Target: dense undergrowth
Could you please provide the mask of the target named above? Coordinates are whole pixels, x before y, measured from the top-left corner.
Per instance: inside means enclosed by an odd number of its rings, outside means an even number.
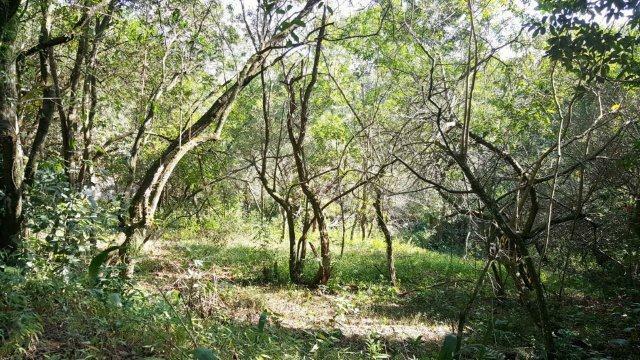
[[[483,262],[454,254],[429,251],[405,241],[397,242],[397,267],[400,285],[396,288],[387,285],[384,263],[384,242],[378,238],[348,241],[342,257],[338,245],[334,248],[333,276],[329,285],[314,289],[291,285],[287,277],[285,244],[276,239],[235,236],[226,242],[205,237],[177,238],[186,234],[169,233],[149,246],[138,264],[134,280],[120,280],[115,266],[104,267],[97,282],[87,276],[88,257],[82,257],[62,271],[52,266],[23,271],[8,266],[0,273],[1,299],[0,329],[3,340],[0,358],[88,359],[99,358],[171,358],[272,359],[437,358],[444,334],[454,330],[458,312],[465,304]],[[594,272],[572,276],[559,298],[560,279],[553,271],[544,274],[557,330],[557,341],[565,358],[629,358],[638,344],[640,313],[639,292],[635,287],[607,286],[614,281]],[[497,300],[488,281],[473,309],[463,352],[464,358],[536,358],[543,350],[512,292]],[[314,276],[315,260],[308,260],[305,276]]]

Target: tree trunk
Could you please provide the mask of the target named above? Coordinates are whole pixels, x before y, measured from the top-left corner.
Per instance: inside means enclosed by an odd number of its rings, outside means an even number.
[[[0,250],[11,252],[17,248],[22,226],[22,181],[23,177],[22,160],[22,149],[20,141],[18,120],[16,112],[18,96],[17,87],[15,52],[14,45],[18,31],[19,23],[17,12],[20,4],[20,0],[0,0],[0,121],[0,146],[2,165],[1,183],[2,189],[0,219]]]
[[[524,277],[528,276],[528,280],[533,288],[535,293],[537,307],[536,311],[540,321],[538,323],[543,336],[547,358],[552,359],[556,359],[556,351],[551,322],[548,311],[544,289],[542,285],[538,271],[521,234],[515,231],[509,224],[509,222],[502,213],[494,198],[490,196],[471,170],[463,157],[453,154],[453,158],[459,166],[462,171],[469,182],[473,191],[484,204],[495,220],[498,227],[507,239],[513,249],[516,253],[518,259],[523,259],[521,264],[525,272]]]
[[[295,231],[295,221],[293,213],[290,211],[284,210],[286,214],[286,221],[288,232],[287,230],[289,241],[289,272],[290,278],[293,283],[300,283],[303,269],[303,264],[298,254],[297,247],[297,241]]]
[[[93,139],[93,133],[94,121],[97,109],[97,82],[95,74],[96,70],[98,48],[103,35],[105,31],[111,24],[111,15],[115,8],[117,2],[112,0],[110,3],[106,13],[101,19],[96,22],[92,46],[87,58],[87,73],[85,81],[85,97],[88,92],[89,100],[89,107],[88,112],[84,115],[82,131],[83,139],[83,148],[81,161],[78,180],[78,185],[83,186],[87,181],[91,181],[91,177],[93,172],[91,150]]]
[[[294,83],[303,77],[297,77],[293,79],[285,79],[286,87],[289,97],[289,107],[286,120],[288,137],[292,147],[292,154],[294,159],[296,171],[301,189],[312,209],[314,217],[305,227],[312,224],[316,225],[319,232],[321,261],[315,281],[315,285],[324,285],[328,283],[330,277],[331,269],[330,242],[326,222],[321,204],[320,199],[311,187],[309,174],[307,173],[304,144],[309,117],[309,101],[317,79],[322,40],[325,34],[326,11],[322,18],[322,22],[316,42],[310,79],[303,88],[300,102],[299,119],[297,126],[297,137],[294,130],[294,117],[298,114],[297,93]]]
[[[83,155],[79,150],[77,135],[79,130],[78,107],[82,102],[83,98],[79,96],[79,86],[83,73],[83,67],[85,67],[84,73],[88,73],[92,78],[95,62],[95,58],[99,42],[104,31],[111,24],[111,15],[118,4],[118,0],[110,0],[106,10],[103,15],[95,19],[95,25],[92,32],[91,21],[87,21],[83,24],[81,36],[79,40],[73,65],[69,79],[69,99],[67,111],[64,116],[60,116],[64,166],[65,172],[71,185],[81,185],[80,180],[81,162]],[[90,16],[91,1],[87,0],[84,5],[83,16]],[[60,112],[64,114],[63,102],[59,100]],[[57,89],[58,96],[62,95],[58,84]]]
[[[68,109],[65,116],[61,118],[61,128],[62,146],[64,169],[68,179],[71,184],[75,184],[78,176],[76,166],[76,162],[77,143],[76,134],[78,129],[77,110],[77,106],[79,102],[78,95],[78,88],[82,72],[82,67],[85,61],[89,46],[89,21],[84,26],[83,33],[80,38],[73,67],[70,75],[69,84],[69,89],[70,93]],[[87,5],[85,12],[86,17],[89,8]]]
[[[489,266],[493,263],[493,259],[490,258],[485,265],[480,274],[477,280],[475,285],[474,290],[465,307],[459,314],[458,322],[457,326],[456,347],[454,353],[455,359],[460,359],[460,353],[466,320],[468,315],[472,308],[474,302],[481,290],[486,275],[488,271]]]
[[[97,93],[95,76],[92,73],[87,80],[87,86],[89,94],[89,109],[83,125],[83,143],[82,160],[80,166],[78,181],[78,185],[82,186],[91,181],[93,171],[93,167],[91,163],[91,150],[93,139],[93,130],[97,104]]]
[[[504,298],[505,294],[505,292],[504,283],[500,274],[500,271],[495,261],[491,265],[491,270],[492,270],[495,288],[495,293],[497,298],[500,299]]]
[[[340,257],[342,257],[344,253],[345,242],[346,232],[345,211],[344,206],[344,202],[341,200],[339,203],[340,209],[341,225],[342,229],[341,230],[341,242],[340,253]]]
[[[368,192],[366,186],[362,188],[362,194],[363,194],[361,207],[359,212],[360,216],[359,219],[359,223],[361,234],[361,240],[364,244],[364,240],[365,241],[367,236],[366,231],[367,217],[366,213],[368,198],[367,193],[368,195]]]
[[[118,253],[121,265],[123,266],[120,272],[120,277],[124,279],[130,279],[133,277],[135,269],[135,257],[142,244],[141,239],[144,239],[144,229],[141,231],[137,231],[136,229],[129,227],[124,232],[125,239],[118,249]]]
[[[397,285],[396,271],[394,261],[393,244],[391,235],[386,223],[383,212],[382,207],[382,192],[378,189],[376,189],[376,194],[373,205],[376,213],[377,224],[384,236],[386,245],[386,250],[387,266],[389,275],[389,279],[392,285],[395,286]]]
[[[316,284],[325,285],[328,283],[330,277],[331,271],[330,241],[326,225],[326,221],[321,209],[319,201],[312,201],[312,206],[317,222],[320,241],[320,253],[321,261],[316,280]]]
[[[50,72],[49,60],[52,55],[50,53],[54,50],[50,47],[44,49],[40,49],[39,53],[40,71],[41,81],[43,89],[42,94],[42,102],[38,114],[38,123],[35,137],[29,153],[28,161],[25,170],[25,185],[30,186],[33,182],[38,164],[38,158],[40,154],[50,127],[55,109],[55,100],[54,102],[55,92],[53,82]],[[41,6],[43,19],[42,20],[40,37],[39,42],[44,43],[49,40],[51,27],[50,8],[50,3],[44,0]]]

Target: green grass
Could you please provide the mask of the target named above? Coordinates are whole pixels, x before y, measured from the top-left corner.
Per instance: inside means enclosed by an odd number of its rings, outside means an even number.
[[[315,289],[292,285],[288,280],[286,243],[272,240],[267,242],[248,236],[240,236],[225,243],[196,237],[177,239],[169,236],[153,244],[139,259],[135,281],[122,282],[106,273],[99,288],[88,286],[83,272],[67,277],[2,273],[2,293],[12,295],[1,298],[4,343],[0,349],[0,358],[159,358],[180,359],[192,357],[195,347],[212,349],[223,359],[267,359],[369,359],[373,358],[428,359],[436,357],[444,334],[453,330],[460,310],[466,301],[484,262],[426,250],[399,240],[395,246],[399,288],[390,287],[386,279],[384,242],[378,238],[348,242],[343,256],[339,256],[339,246],[334,242],[332,279],[326,287]],[[568,278],[564,299],[555,299],[560,278],[552,271],[542,275],[548,287],[550,306],[558,332],[558,343],[568,358],[615,356],[624,358],[637,343],[640,308],[636,289],[615,298],[581,275]],[[488,281],[469,316],[465,348],[467,358],[535,357],[541,350],[536,331],[511,291],[502,303],[495,301]],[[317,268],[316,261],[309,258],[304,275],[311,279]],[[263,311],[267,313],[268,325],[261,331],[256,324]]]

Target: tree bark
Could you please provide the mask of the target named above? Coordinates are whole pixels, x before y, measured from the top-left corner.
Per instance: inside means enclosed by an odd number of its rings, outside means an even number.
[[[0,148],[2,159],[2,173],[1,178],[2,194],[0,198],[0,250],[12,252],[18,247],[22,224],[22,182],[23,178],[22,159],[22,149],[20,141],[18,120],[16,112],[18,99],[17,84],[16,54],[14,46],[19,26],[19,19],[17,13],[20,4],[20,0],[0,0]]]
[[[79,102],[78,95],[78,88],[82,72],[82,67],[85,62],[86,56],[89,49],[89,35],[90,23],[88,22],[83,25],[84,29],[82,35],[79,40],[73,67],[69,79],[69,105],[65,116],[61,118],[61,127],[62,147],[64,171],[70,183],[75,184],[77,179],[76,158],[77,145],[76,134],[78,128],[77,111],[77,107]],[[84,16],[87,16],[89,7],[87,5]]]
[[[79,86],[83,73],[83,67],[89,68],[87,72],[92,74],[96,51],[102,34],[110,24],[112,14],[118,4],[118,0],[110,0],[103,15],[95,19],[94,32],[91,27],[92,21],[85,21],[82,25],[82,34],[79,39],[75,57],[68,84],[69,93],[68,104],[66,113],[61,100],[58,101],[60,115],[63,160],[64,170],[71,185],[79,185],[81,167],[79,163],[83,158],[79,150],[77,135],[79,130],[78,108],[83,99],[79,95]],[[90,17],[91,1],[85,1],[83,17]],[[62,96],[59,83],[56,87],[57,96]],[[54,83],[58,77],[54,72]]]
[[[264,124],[264,138],[261,153],[260,166],[257,170],[259,179],[263,187],[269,195],[281,208],[283,220],[282,237],[284,239],[286,230],[289,242],[289,274],[290,280],[294,283],[302,283],[303,264],[305,253],[301,249],[301,243],[306,241],[306,234],[304,230],[299,241],[296,236],[294,208],[289,197],[285,197],[278,193],[276,189],[277,168],[278,156],[276,154],[273,177],[273,185],[271,185],[267,176],[267,168],[269,148],[271,137],[271,117],[269,111],[269,97],[267,93],[264,71],[260,75],[262,91],[262,112]],[[276,153],[279,154],[281,142],[278,140]]]
[[[387,267],[389,275],[389,279],[392,285],[395,286],[397,285],[396,271],[395,266],[393,248],[393,243],[391,235],[386,223],[382,207],[382,191],[377,188],[373,205],[376,213],[377,224],[384,236],[386,245],[386,249]]]
[[[313,61],[309,81],[303,89],[300,102],[298,132],[296,137],[294,130],[294,118],[298,110],[296,99],[295,81],[301,80],[301,76],[286,81],[286,87],[289,97],[289,107],[287,115],[287,133],[290,141],[297,174],[301,189],[310,205],[314,215],[310,223],[315,223],[319,232],[320,244],[320,264],[314,284],[319,285],[324,285],[328,283],[331,271],[330,242],[322,205],[318,196],[311,187],[306,167],[306,162],[304,150],[304,143],[309,117],[309,105],[311,94],[317,80],[320,55],[322,43],[325,33],[326,11],[323,15],[322,22],[315,45]]]
[[[453,153],[452,156],[462,171],[469,182],[473,191],[484,204],[493,217],[498,227],[511,244],[514,251],[516,251],[521,262],[519,265],[525,270],[526,274],[522,274],[522,278],[530,282],[534,290],[537,305],[532,316],[537,315],[539,320],[538,324],[542,333],[546,351],[547,359],[556,359],[556,352],[551,323],[546,302],[546,297],[538,271],[521,234],[517,232],[510,226],[509,222],[501,212],[496,202],[486,191],[471,170],[465,159]],[[526,289],[523,293],[521,290],[521,296],[526,297]]]
[[[93,139],[93,135],[94,121],[97,110],[97,101],[98,103],[96,73],[97,55],[99,45],[104,33],[111,24],[112,20],[112,14],[115,10],[117,4],[117,0],[111,0],[108,6],[106,13],[96,21],[91,48],[87,56],[86,64],[85,95],[88,93],[89,101],[89,108],[83,119],[82,133],[83,141],[83,148],[82,152],[78,178],[78,185],[83,186],[87,180],[91,181],[92,171],[93,173],[91,150]]]
[[[24,183],[28,186],[32,185],[38,165],[38,160],[47,136],[52,121],[55,108],[55,92],[52,78],[50,72],[49,61],[53,47],[39,49],[40,74],[42,87],[42,101],[41,106],[38,112],[38,123],[35,137],[29,152],[29,156],[25,170],[25,178]],[[51,28],[50,5],[50,1],[43,1],[41,8],[42,15],[41,32],[39,42],[44,43],[49,41]]]
[[[342,257],[344,253],[345,244],[346,230],[345,213],[344,202],[341,200],[339,203],[340,209],[341,227],[341,240],[340,253],[340,257]]]

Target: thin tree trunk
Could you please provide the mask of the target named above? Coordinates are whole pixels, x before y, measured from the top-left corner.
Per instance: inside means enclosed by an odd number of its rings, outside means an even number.
[[[385,239],[386,246],[386,250],[387,266],[389,275],[389,279],[392,285],[396,287],[397,283],[396,272],[394,260],[393,245],[392,237],[385,221],[383,212],[382,207],[382,192],[377,188],[373,205],[376,213],[377,222],[378,226],[383,234]]]
[[[154,118],[157,104],[165,92],[170,91],[178,82],[179,74],[175,74],[173,77],[167,84],[161,83],[152,94],[147,102],[147,105],[144,119],[138,128],[130,153],[128,164],[130,172],[130,180],[126,190],[131,193],[135,181],[138,165],[139,155],[142,149],[146,133],[149,129]],[[167,49],[166,57],[169,54]]]
[[[281,230],[280,241],[284,241],[286,237],[286,228],[287,224],[286,215],[283,209],[282,208],[280,209],[282,218],[281,221]]]
[[[298,283],[301,281],[301,277],[303,269],[303,265],[301,260],[298,255],[297,247],[296,246],[297,244],[295,232],[295,220],[292,212],[287,210],[286,215],[288,232],[289,244],[289,272],[290,278],[293,283]]]
[[[342,257],[344,252],[345,243],[346,231],[346,226],[345,215],[344,202],[341,200],[339,203],[340,208],[341,224],[342,227],[341,238],[340,257]]]
[[[353,241],[354,233],[355,233],[355,229],[358,223],[358,219],[359,215],[357,211],[354,215],[354,219],[350,229],[350,236],[349,238],[351,243]]]
[[[38,123],[35,137],[29,152],[29,156],[25,171],[25,185],[30,186],[33,182],[38,164],[38,158],[41,152],[53,118],[53,114],[55,110],[55,92],[52,79],[50,73],[49,59],[52,55],[48,54],[54,50],[50,47],[39,51],[40,72],[41,82],[43,87],[41,107],[38,112]],[[41,8],[42,15],[41,32],[39,42],[44,43],[49,40],[51,27],[50,6],[50,1],[43,1]]]
[[[306,167],[306,162],[304,148],[304,143],[309,117],[309,102],[311,94],[317,80],[319,62],[322,42],[325,32],[326,10],[322,18],[322,25],[320,28],[315,46],[312,68],[310,75],[310,79],[303,89],[300,104],[298,130],[297,137],[294,131],[294,117],[298,112],[298,107],[296,102],[297,94],[294,83],[302,77],[298,77],[293,80],[286,79],[286,86],[289,97],[289,107],[287,115],[287,132],[292,148],[293,156],[300,186],[305,197],[311,206],[314,216],[310,223],[315,223],[319,232],[320,244],[320,264],[315,281],[315,285],[324,285],[328,283],[330,277],[331,267],[330,242],[326,222],[321,204],[319,198],[309,184],[309,178]]]
[[[93,139],[93,130],[97,104],[97,93],[95,76],[91,74],[88,79],[89,101],[89,110],[83,128],[83,149],[78,182],[80,186],[84,185],[86,182],[91,180],[92,173],[91,154],[91,150]]]
[[[494,282],[495,280],[495,285],[496,295],[498,299],[502,299],[505,295],[505,292],[504,283],[500,274],[500,270],[497,265],[494,261],[491,266]]]
[[[366,239],[366,228],[367,220],[366,211],[368,198],[367,194],[369,193],[367,191],[366,186],[362,188],[362,194],[363,194],[361,207],[360,210],[360,214],[359,223],[361,234],[361,240],[363,243]]]
[[[62,105],[62,101],[58,101],[59,111],[65,115],[60,117],[64,166],[65,172],[71,185],[79,185],[80,175],[80,166],[78,163],[82,160],[82,155],[79,151],[77,135],[79,129],[78,112],[78,107],[82,102],[82,97],[79,96],[79,86],[83,73],[83,67],[89,68],[89,72],[93,71],[91,62],[95,60],[95,54],[102,34],[110,24],[111,20],[111,15],[118,4],[118,0],[110,0],[104,15],[95,19],[95,25],[93,31],[91,25],[93,21],[86,21],[82,26],[82,34],[79,40],[73,65],[69,79],[69,101],[67,106],[66,113]],[[87,0],[84,5],[83,16],[90,16],[91,1]],[[57,86],[57,96],[61,96],[59,83]]]
[[[316,280],[316,284],[326,285],[330,279],[331,270],[330,241],[326,225],[325,217],[321,210],[319,202],[312,203],[312,207],[314,208],[314,213],[317,221],[320,240],[320,253],[321,259],[320,266]]]
[[[464,309],[460,312],[458,322],[457,328],[456,347],[454,354],[455,358],[459,359],[463,336],[464,328],[468,314],[471,310],[474,302],[480,291],[484,282],[484,279],[488,271],[489,267],[493,262],[493,259],[489,259],[486,263],[479,276],[475,286],[472,294]]]
[[[68,109],[65,117],[61,117],[61,131],[64,169],[68,179],[71,184],[76,184],[77,179],[76,158],[77,146],[76,133],[78,128],[77,109],[79,101],[78,96],[78,88],[82,72],[82,67],[85,61],[87,53],[89,49],[89,39],[90,21],[84,25],[83,33],[79,40],[78,46],[74,63],[69,80],[69,92],[70,92]],[[84,16],[87,16],[89,6],[86,6]]]

